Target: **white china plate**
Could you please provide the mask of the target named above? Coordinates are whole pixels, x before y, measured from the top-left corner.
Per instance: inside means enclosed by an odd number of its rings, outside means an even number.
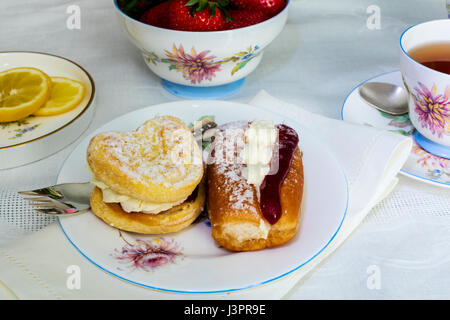
[[[42,70],[50,76],[64,76],[82,82],[86,87],[85,97],[77,107],[70,111],[60,115],[44,117],[29,117],[23,120],[6,123],[0,123],[0,169],[15,167],[36,161],[53,154],[76,140],[88,126],[93,115],[94,108],[95,86],[92,78],[87,71],[77,64],[67,59],[45,53],[25,52],[0,52],[0,71],[6,70],[17,67],[34,67]]]
[[[345,100],[342,106],[341,115],[342,120],[359,124],[371,126],[382,129],[391,131],[410,136],[412,135],[414,129],[410,121],[408,116],[390,116],[381,112],[370,106],[360,97],[358,89],[361,85],[367,82],[385,82],[403,86],[403,84],[400,71],[393,71],[379,75],[367,80],[360,84],[352,90]],[[450,160],[439,157],[429,153],[422,149],[414,142],[410,156],[400,172],[404,175],[423,182],[446,188],[450,188]]]
[[[348,199],[347,181],[339,164],[327,147],[295,122],[284,119],[282,115],[267,111],[249,105],[220,101],[191,101],[174,102],[144,108],[122,116],[101,127],[89,137],[83,140],[67,159],[59,174],[58,183],[88,181],[92,175],[86,169],[86,151],[90,138],[97,133],[112,130],[130,131],[136,128],[146,120],[157,115],[173,115],[182,119],[187,123],[192,122],[205,115],[214,115],[218,124],[239,120],[272,119],[276,123],[284,122],[296,129],[300,137],[300,146],[304,154],[305,187],[302,214],[302,224],[296,237],[287,244],[279,247],[253,252],[234,253],[218,247],[211,236],[211,230],[207,220],[196,223],[181,232],[160,237],[122,232],[123,238],[119,236],[119,231],[106,224],[91,213],[58,219],[61,227],[68,239],[82,255],[98,267],[119,278],[142,286],[170,292],[197,293],[209,293],[228,292],[252,287],[276,280],[300,268],[309,262],[323,250],[336,235],[346,214]],[[130,250],[137,249],[138,243],[149,254],[139,257],[152,259],[150,246],[166,245],[166,249],[176,247],[175,251],[183,253],[171,263],[156,267],[146,266],[143,259],[136,267],[128,259],[120,260],[122,249],[127,249],[127,242]]]

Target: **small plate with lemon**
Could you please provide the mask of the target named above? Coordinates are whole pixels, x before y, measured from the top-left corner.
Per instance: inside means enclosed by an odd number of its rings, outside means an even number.
[[[87,71],[74,62],[64,58],[44,53],[28,52],[0,52],[0,169],[15,167],[39,160],[56,152],[68,145],[81,135],[88,126],[92,118],[94,110],[95,84],[93,80]]]

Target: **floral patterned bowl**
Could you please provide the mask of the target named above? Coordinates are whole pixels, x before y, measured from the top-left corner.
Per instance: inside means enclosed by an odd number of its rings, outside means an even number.
[[[235,82],[243,78],[255,69],[261,60],[265,47],[275,39],[285,25],[287,18],[288,0],[286,7],[277,15],[261,23],[243,28],[223,31],[205,32],[188,32],[159,28],[142,23],[128,16],[121,11],[114,0],[119,20],[122,27],[130,40],[142,53],[146,63],[151,70],[161,78],[174,83],[187,86],[202,87],[218,86]]]
[[[445,158],[450,158],[450,75],[434,70],[423,65],[413,59],[408,55],[408,51],[418,46],[431,43],[447,42],[450,41],[450,20],[446,19],[444,20],[437,20],[419,24],[407,29],[402,35],[400,41],[401,52],[400,55],[400,67],[404,84],[409,94],[409,115],[413,126],[417,129],[415,137],[419,145],[424,149],[432,153]]]

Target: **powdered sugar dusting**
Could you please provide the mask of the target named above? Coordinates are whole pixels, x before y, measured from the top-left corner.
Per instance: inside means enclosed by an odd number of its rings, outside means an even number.
[[[217,172],[223,180],[220,184],[220,192],[229,195],[228,203],[230,203],[231,208],[237,211],[253,212],[257,214],[257,210],[254,206],[255,198],[256,194],[253,186],[248,184],[242,174],[242,170],[245,166],[242,156],[245,143],[245,130],[248,126],[248,122],[233,122],[219,127],[215,134],[211,156],[208,161],[210,164],[214,165]]]
[[[199,179],[202,173],[202,157],[201,152],[190,131],[181,120],[168,116],[163,116],[150,119],[135,131],[131,132],[111,132],[100,134],[101,138],[100,143],[92,145],[94,152],[102,152],[118,166],[126,174],[144,184],[161,184],[167,186],[181,186]]]

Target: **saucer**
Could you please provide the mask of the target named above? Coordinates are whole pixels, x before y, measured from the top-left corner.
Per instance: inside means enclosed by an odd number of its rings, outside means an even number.
[[[32,116],[16,121],[4,123],[0,123],[0,169],[13,168],[39,160],[51,155],[62,149],[77,139],[87,128],[94,114],[94,106],[95,88],[94,81],[87,71],[74,62],[62,57],[44,53],[30,52],[0,52],[0,71],[6,70],[17,67],[34,67],[42,70],[50,76],[62,76],[80,81],[86,86],[86,92],[84,98],[77,107],[63,114],[45,117],[41,116]]]
[[[414,137],[415,130],[410,121],[408,114],[397,116],[389,115],[370,106],[360,97],[358,89],[361,85],[367,82],[384,82],[398,85],[403,87],[403,84],[400,71],[398,70],[375,76],[365,81],[354,88],[346,98],[342,106],[341,113],[342,120],[386,130],[407,136],[413,136],[413,147],[410,155],[400,172],[404,175],[423,182],[442,187],[450,188],[450,159],[442,158],[426,151],[418,145]]]

